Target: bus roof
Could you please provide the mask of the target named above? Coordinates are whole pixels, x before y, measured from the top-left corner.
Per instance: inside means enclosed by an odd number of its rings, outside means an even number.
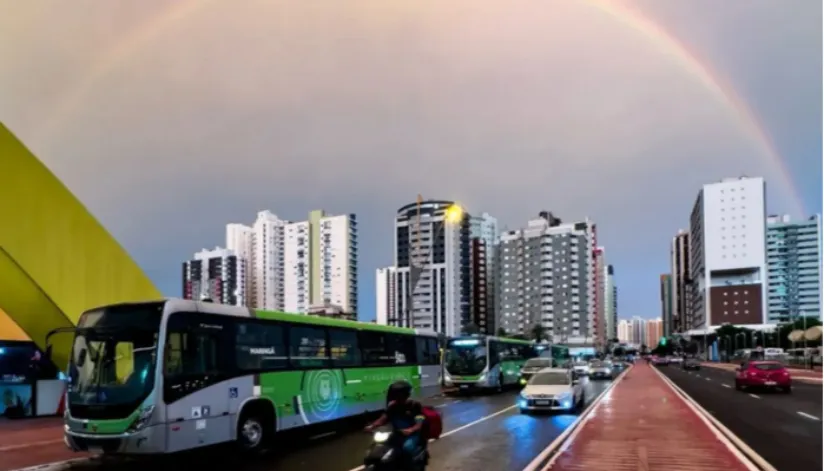
[[[255,310],[256,318],[284,321],[312,325],[316,325],[347,328],[380,332],[387,332],[410,335],[422,335],[436,337],[436,333],[428,331],[419,331],[415,329],[406,328],[363,322],[332,318],[314,315],[296,314],[274,311]]]
[[[450,341],[454,340],[465,339],[486,339],[495,340],[504,343],[524,345],[532,345],[536,344],[532,341],[523,340],[504,337],[489,336],[480,334],[481,335],[467,335],[455,337],[451,338]]]
[[[420,330],[333,318],[314,315],[297,314],[275,311],[257,310],[239,306],[234,306],[174,298],[167,298],[163,300],[155,300],[150,302],[171,302],[176,306],[175,310],[195,309],[200,312],[274,320],[303,324],[346,328],[379,332],[388,332],[400,334],[429,336],[436,339],[437,333],[425,330]],[[109,306],[121,305],[138,304],[144,303],[118,303]]]

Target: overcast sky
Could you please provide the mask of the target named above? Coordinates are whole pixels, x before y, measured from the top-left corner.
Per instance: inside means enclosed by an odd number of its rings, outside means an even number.
[[[596,1],[377,0],[147,0],[124,2],[89,0],[0,0],[0,119],[28,145],[102,221],[167,295],[180,295],[180,263],[201,248],[223,244],[226,222],[252,222],[258,210],[269,209],[285,219],[304,219],[311,209],[358,214],[360,234],[359,298],[362,319],[374,318],[375,268],[392,264],[394,211],[417,197],[458,200],[472,212],[489,212],[511,229],[546,208],[566,220],[593,218],[619,285],[619,316],[659,316],[658,276],[669,270],[669,243],[676,230],[687,227],[689,212],[702,183],[742,174],[767,177],[770,212],[821,212],[822,92],[821,2],[812,0],[685,0],[624,2],[610,13]],[[763,137],[770,138],[783,162],[769,156]],[[692,62],[671,41],[679,41],[698,62]]]

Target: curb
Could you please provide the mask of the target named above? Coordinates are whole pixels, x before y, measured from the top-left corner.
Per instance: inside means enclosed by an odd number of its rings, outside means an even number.
[[[660,379],[676,393],[688,406],[692,411],[698,415],[713,432],[722,439],[733,454],[737,457],[748,467],[754,470],[763,471],[778,471],[742,440],[713,416],[696,401],[664,374],[656,369],[653,370],[658,374]]]
[[[541,471],[550,467],[560,451],[566,449],[585,423],[589,420],[594,410],[608,393],[621,382],[634,367],[634,365],[630,365],[627,369],[620,373],[606,389],[600,393],[580,415],[534,459],[521,471]]]

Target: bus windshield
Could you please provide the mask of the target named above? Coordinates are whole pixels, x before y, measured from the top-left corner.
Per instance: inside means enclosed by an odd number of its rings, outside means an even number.
[[[69,368],[69,403],[73,413],[83,411],[83,406],[93,406],[99,410],[101,406],[137,406],[151,391],[154,385],[154,375],[156,360],[158,335],[163,309],[163,303],[150,303],[115,306],[86,312],[80,318],[73,345]]]
[[[480,375],[487,366],[487,349],[482,341],[478,340],[468,340],[456,339],[449,342],[445,354],[445,367],[447,372],[454,375]]]

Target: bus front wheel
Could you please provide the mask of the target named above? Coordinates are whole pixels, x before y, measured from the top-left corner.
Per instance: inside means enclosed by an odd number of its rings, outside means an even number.
[[[270,443],[270,439],[274,432],[274,419],[273,414],[264,406],[251,405],[246,407],[238,420],[237,438],[237,442],[242,451],[253,453],[258,453],[266,451]]]

